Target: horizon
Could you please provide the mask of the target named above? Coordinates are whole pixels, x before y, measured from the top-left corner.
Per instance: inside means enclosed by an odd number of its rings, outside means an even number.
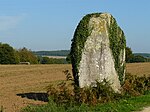
[[[149,23],[150,17],[150,12],[149,14],[150,6],[149,8],[150,1],[128,1],[130,0],[123,1],[115,0],[117,1],[111,0],[104,1],[102,0],[89,1],[71,0],[73,1],[67,0],[28,0],[24,1],[14,0],[0,0],[0,42],[9,44],[16,49],[25,47],[34,51],[45,51],[66,50],[70,50],[71,44],[71,40],[73,36],[75,30],[82,17],[90,13],[103,12],[107,12],[113,15],[113,16],[117,21],[118,24],[124,32],[126,37],[127,42],[127,46],[131,48],[134,53],[150,53],[150,34],[149,30],[150,22]]]
[[[133,54],[139,53],[140,54],[150,54],[150,53],[146,52],[133,52]],[[69,50],[65,49],[67,50],[49,50],[50,51],[71,51]],[[46,51],[47,53],[48,50],[38,50],[36,51],[37,50],[31,52],[35,52]]]

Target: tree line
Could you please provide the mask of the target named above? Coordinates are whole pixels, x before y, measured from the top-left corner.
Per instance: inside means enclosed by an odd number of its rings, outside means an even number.
[[[30,62],[32,64],[36,64],[38,63],[38,59],[31,51],[24,47],[25,48],[19,49],[17,50],[13,48],[13,47],[8,44],[6,44],[0,43],[0,64],[19,64],[21,62]]]
[[[69,54],[70,50],[58,50],[56,51],[34,51],[33,53],[36,55],[41,56],[45,56],[43,55],[48,56],[67,56]]]
[[[136,54],[133,54],[132,50],[130,49],[132,48],[126,47],[126,61],[127,63],[131,63],[144,62],[150,62],[150,58],[149,57],[145,58],[144,56]]]
[[[8,44],[6,44],[0,43],[0,64],[19,64],[21,62],[29,62],[31,64],[62,64],[71,63],[70,59],[70,55],[67,56],[67,59],[58,59],[46,57],[39,56],[35,55],[35,53],[28,49],[24,47],[25,48],[19,49],[17,50],[13,48],[13,47]],[[126,61],[127,63],[144,62],[150,62],[150,58],[147,58],[140,55],[134,55],[131,49],[132,48],[126,47]],[[65,53],[66,53],[66,51],[64,51]],[[67,54],[68,52],[67,50]]]
[[[126,61],[125,59],[126,63],[132,63],[145,62],[150,62],[150,59],[148,54],[146,54],[147,58],[141,55],[139,54],[141,53],[137,54],[133,54],[132,50],[130,49],[132,48],[126,47]],[[70,55],[69,53],[66,59],[68,63],[71,63]],[[142,52],[142,54],[143,54],[143,53]]]
[[[67,63],[65,59],[57,59],[45,57],[35,55],[32,51],[26,48],[25,47],[17,50],[13,48],[13,47],[8,44],[6,44],[0,43],[0,64],[19,64],[21,62],[29,62],[31,64],[63,64]]]

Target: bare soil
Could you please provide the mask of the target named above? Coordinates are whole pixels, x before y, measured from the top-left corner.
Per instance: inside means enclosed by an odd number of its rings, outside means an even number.
[[[145,108],[140,112],[150,112],[150,107],[145,107],[147,108]]]
[[[150,107],[144,107],[146,108],[142,108],[144,109],[140,111],[135,111],[138,112],[150,112]]]

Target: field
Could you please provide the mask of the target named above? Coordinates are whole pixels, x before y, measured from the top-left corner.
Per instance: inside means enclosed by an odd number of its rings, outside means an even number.
[[[63,72],[62,71],[66,69],[72,70],[70,65],[0,65],[0,106],[2,105],[5,111],[6,112],[14,112],[21,108],[22,107],[27,105],[28,104],[40,104],[45,102],[43,102],[31,100],[24,98],[19,97],[21,96],[17,96],[17,94],[30,93],[41,93],[46,92],[45,89],[46,86],[52,81],[60,80],[64,80],[65,78],[65,76]]]
[[[47,86],[53,81],[64,80],[65,78],[65,76],[63,72],[65,70],[69,70],[71,73],[71,65],[0,65],[0,106],[3,106],[5,112],[15,112],[19,110],[21,108],[30,104],[36,105],[37,104],[44,104],[47,102],[31,100],[32,99],[34,99],[34,96],[39,94],[44,95],[45,95],[46,91],[46,86]],[[136,74],[140,76],[146,74],[144,75],[150,76],[150,63],[137,63],[133,64],[127,64],[127,71],[131,73],[132,74],[136,75]],[[21,98],[25,95],[28,95],[29,98]]]
[[[134,75],[141,76],[145,75],[149,77],[150,77],[150,63],[129,63],[131,64],[126,64],[127,70],[126,68],[126,72],[130,73]]]

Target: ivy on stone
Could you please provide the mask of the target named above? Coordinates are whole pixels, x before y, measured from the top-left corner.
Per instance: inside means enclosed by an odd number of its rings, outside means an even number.
[[[84,17],[83,18],[78,25],[75,31],[74,36],[72,40],[71,51],[69,55],[70,55],[71,60],[73,69],[73,72],[75,83],[78,87],[79,85],[79,83],[78,78],[79,80],[78,73],[79,73],[78,69],[80,61],[81,61],[82,51],[84,47],[85,41],[86,43],[87,38],[90,34],[89,28],[88,24],[89,25],[90,18],[93,17],[91,16],[96,14],[89,14]]]
[[[109,29],[108,32],[109,30],[110,49],[111,48],[113,56],[115,60],[115,68],[118,74],[119,78],[121,84],[123,84],[123,80],[124,76],[123,76],[124,74],[125,64],[121,66],[120,57],[119,57],[122,50],[122,53],[126,46],[126,40],[124,34],[124,33],[121,29],[117,24],[116,20],[112,17],[111,17]]]
[[[83,18],[78,25],[75,31],[74,36],[72,40],[71,51],[69,55],[70,55],[73,70],[74,80],[76,85],[79,86],[79,77],[78,75],[79,71],[78,69],[80,61],[81,61],[82,51],[84,47],[86,41],[89,36],[90,36],[92,28],[91,30],[89,27],[89,22],[91,17],[100,17],[101,13],[92,13],[94,14],[89,14],[83,17]],[[118,74],[121,84],[123,83],[125,64],[122,67],[121,64],[120,59],[119,57],[122,50],[122,53],[126,46],[126,42],[124,34],[120,27],[117,24],[116,20],[112,17],[111,16],[110,25],[108,27],[109,36],[110,44],[110,48],[112,51],[113,56],[114,58],[115,64],[115,68]]]

